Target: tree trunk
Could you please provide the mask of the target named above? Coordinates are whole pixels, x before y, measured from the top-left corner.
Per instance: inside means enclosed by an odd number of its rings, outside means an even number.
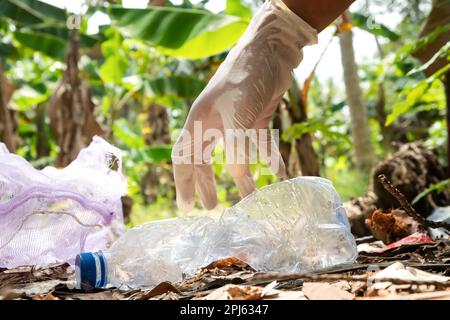
[[[17,127],[17,123],[13,111],[8,108],[8,104],[14,89],[8,82],[6,78],[3,73],[3,66],[0,60],[0,141],[6,145],[10,152],[14,152],[18,146],[18,138],[15,132]]]
[[[147,172],[142,180],[141,187],[141,194],[145,203],[155,202],[158,194],[165,194],[168,198],[172,194],[174,194],[174,185],[172,172],[171,168],[166,167],[162,164],[156,164],[148,163],[147,168]],[[148,132],[144,136],[146,144],[150,146],[159,145],[170,145],[171,141],[169,123],[169,116],[167,112],[167,108],[152,102],[148,108],[146,121],[145,125]],[[166,2],[165,0],[150,0],[148,3],[149,6],[165,6]]]
[[[298,155],[302,173],[302,175],[307,176],[320,176],[320,172],[317,157],[314,150],[312,146],[312,137],[310,133],[305,133],[300,139],[296,140],[295,147]]]
[[[420,38],[428,36],[438,28],[447,25],[450,20],[450,0],[432,0],[432,8],[427,18],[419,37]],[[426,45],[421,47],[412,54],[417,58],[424,64],[425,64],[445,45],[450,41],[450,31],[448,28],[446,31],[441,33],[436,39],[436,37]],[[444,57],[438,59],[425,70],[425,74],[429,77],[448,64],[448,60]]]
[[[446,114],[447,134],[447,174],[449,179],[450,177],[450,72],[447,72],[445,76],[444,84],[445,88],[446,100]]]
[[[383,84],[379,82],[378,87],[378,98],[375,106],[376,118],[378,123],[380,127],[381,133],[383,140],[383,145],[386,152],[390,152],[392,148],[392,126],[385,126],[387,117],[385,106],[386,106],[385,90]]]
[[[51,149],[48,138],[46,134],[46,120],[47,110],[45,102],[37,105],[36,110],[35,122],[36,126],[36,158],[40,158],[49,156]]]
[[[307,176],[320,176],[320,169],[317,156],[313,148],[312,143],[313,139],[310,133],[305,133],[300,138],[295,140],[295,146],[298,156],[302,175]],[[306,99],[302,99],[301,90],[295,85],[289,90],[299,90],[291,96],[295,97],[296,101],[290,101],[288,108],[291,124],[302,123],[308,121]]]
[[[158,194],[170,195],[170,189],[173,189],[173,183],[172,172],[170,168],[166,168],[162,165],[149,163],[147,166],[148,171],[142,180],[141,191],[145,203],[150,203],[156,200]],[[169,125],[169,118],[166,107],[153,103],[148,109],[147,113],[146,126],[147,132],[144,136],[146,144],[150,146],[165,145],[170,145],[171,141]],[[164,185],[163,181],[167,182]]]
[[[419,36],[421,38],[428,36],[438,28],[447,25],[450,18],[450,1],[446,0],[432,0],[432,8],[428,16]],[[441,33],[438,37],[427,43],[427,45],[420,48],[412,54],[424,64],[428,63],[440,49],[450,41],[450,30],[447,29],[446,31]],[[448,165],[447,174],[450,178],[450,72],[447,72],[445,76],[444,83],[446,98],[446,109],[447,131],[447,149]],[[427,77],[432,75],[442,68],[448,65],[448,59],[443,57],[436,60],[424,71]]]
[[[166,0],[149,0],[148,2],[148,6],[161,6],[161,7],[165,6],[166,2]]]
[[[287,175],[289,178],[293,178],[298,175],[298,168],[294,165],[292,165],[291,161],[292,151],[292,147],[291,143],[284,141],[280,139],[279,144],[279,150],[284,162],[286,166]],[[283,120],[283,114],[286,110],[285,106],[288,106],[288,102],[285,100],[283,100],[275,111],[274,116],[272,122],[272,126],[274,130],[278,130],[281,134],[286,127],[286,125]]]
[[[96,121],[94,114],[94,105],[91,99],[91,94],[87,83],[83,82],[79,74],[78,64],[79,56],[79,37],[76,30],[72,30],[70,34],[69,45],[66,61],[67,66],[62,79],[49,102],[49,115],[52,128],[54,132],[55,138],[60,149],[56,162],[56,166],[65,166],[75,159],[79,152],[91,142],[93,136],[103,134],[102,129]]]
[[[383,139],[383,145],[386,152],[389,153],[392,148],[392,139],[393,133],[392,126],[385,126],[387,117],[386,110],[385,105],[386,107],[386,97],[385,90],[384,86],[382,82],[378,82],[378,96],[377,101],[375,107],[376,116],[376,120],[378,121]],[[378,39],[378,36],[374,36],[380,58],[380,63],[382,63],[385,56],[383,49]]]
[[[358,73],[358,67],[355,59],[355,55],[353,45],[353,35],[350,22],[350,13],[347,11],[342,18],[343,22],[340,26],[340,32],[339,37],[340,43],[342,64],[344,73],[344,80],[346,89],[347,101],[350,110],[351,120],[352,136],[354,147],[354,161],[357,168],[364,170],[370,169],[374,161],[374,157],[371,140],[367,111],[363,101],[363,96],[360,84],[360,79]]]

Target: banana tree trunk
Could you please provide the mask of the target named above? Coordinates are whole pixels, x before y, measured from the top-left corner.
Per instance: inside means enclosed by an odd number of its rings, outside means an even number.
[[[75,159],[79,152],[91,142],[93,136],[104,134],[96,120],[94,114],[94,105],[91,99],[91,93],[87,83],[80,78],[78,66],[79,56],[79,36],[76,30],[72,30],[70,34],[69,45],[66,61],[67,67],[64,73],[63,77],[49,102],[49,114],[51,126],[60,150],[56,162],[56,166],[65,166]]]
[[[0,63],[0,141],[4,143],[11,152],[14,152],[18,146],[18,138],[15,132],[17,125],[16,121],[15,116],[12,111],[8,108],[8,104],[13,91],[13,87],[8,83],[6,78],[3,73],[3,68],[1,60]]]
[[[286,166],[287,175],[289,178],[293,178],[298,175],[298,169],[297,165],[298,161],[291,161],[291,159],[296,155],[292,153],[292,147],[291,143],[280,139],[279,144],[279,150],[282,157]],[[278,130],[281,134],[288,126],[285,120],[284,114],[287,113],[287,109],[289,102],[283,99],[283,101],[278,107],[274,114],[272,122],[272,126],[274,130]]]
[[[147,172],[141,184],[141,193],[146,204],[147,203],[155,202],[158,194],[164,194],[169,195],[172,193],[170,189],[173,188],[173,182],[171,170],[162,164],[157,164],[149,163],[147,166]],[[145,125],[148,133],[144,135],[145,143],[150,146],[161,145],[170,145],[171,141],[169,125],[169,118],[166,107],[153,103],[149,107],[147,113],[147,117]],[[163,185],[162,181],[168,182]]]
[[[450,177],[450,72],[447,72],[445,76],[445,82],[444,82],[446,98],[446,113],[447,133],[447,171],[449,179]]]
[[[350,21],[350,13],[347,11],[342,18],[343,22],[340,27],[339,39],[340,43],[342,64],[344,73],[344,79],[346,91],[347,101],[350,111],[351,118],[352,138],[354,146],[354,161],[357,168],[364,170],[370,169],[374,161],[374,155],[372,147],[366,107],[365,108],[360,82],[353,44],[353,34]]]
[[[46,124],[47,108],[46,103],[41,103],[36,106],[35,126],[36,124],[36,157],[39,158],[50,156],[51,148],[49,141],[46,130]]]
[[[147,172],[141,183],[141,194],[145,203],[150,203],[155,201],[158,194],[164,194],[169,195],[174,193],[173,191],[174,187],[172,173],[171,169],[159,164],[155,164],[149,163],[147,166]],[[143,136],[147,145],[170,145],[171,141],[169,123],[169,116],[167,112],[167,108],[152,102],[148,108],[147,112],[146,126],[148,133]],[[166,2],[165,0],[150,0],[148,3],[149,6],[165,6]],[[164,184],[160,182],[164,181],[164,180],[169,183]]]
[[[307,176],[320,176],[320,170],[318,158],[312,146],[313,138],[310,133],[304,133],[300,138],[295,140],[294,145],[298,157],[302,175]],[[289,105],[287,109],[290,117],[291,124],[302,123],[308,121],[307,106],[307,100],[302,97],[302,91],[294,81],[294,85],[289,89],[292,91],[290,97]]]
[[[305,133],[300,139],[296,140],[295,148],[299,157],[300,166],[301,166],[302,175],[307,176],[320,176],[319,167],[317,157],[314,150],[312,146],[312,137],[310,133]]]

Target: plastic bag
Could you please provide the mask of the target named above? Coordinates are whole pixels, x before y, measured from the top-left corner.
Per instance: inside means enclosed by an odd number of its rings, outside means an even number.
[[[434,209],[431,215],[427,217],[428,220],[436,222],[443,222],[450,223],[450,206],[446,206],[448,207],[438,207]],[[450,231],[443,228],[428,228],[428,232],[433,240],[448,239],[450,238]]]
[[[75,255],[84,251],[105,249],[124,232],[121,198],[126,192],[127,186],[126,181],[121,172],[121,152],[99,137],[94,137],[93,142],[79,153],[77,159],[64,169],[48,167],[40,171],[35,169],[25,159],[10,153],[4,145],[0,143],[0,267],[12,268],[22,265],[33,265],[44,266],[52,263],[65,261],[73,264]]]

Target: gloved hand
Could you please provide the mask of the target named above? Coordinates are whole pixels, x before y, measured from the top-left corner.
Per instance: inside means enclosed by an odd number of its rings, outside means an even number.
[[[292,72],[302,60],[302,48],[307,45],[317,43],[317,32],[288,8],[281,0],[267,0],[252,19],[246,31],[237,44],[231,51],[192,106],[181,134],[173,148],[172,155],[178,207],[183,211],[189,211],[194,206],[195,189],[199,194],[202,205],[207,209],[213,209],[217,203],[214,174],[211,164],[211,153],[217,143],[223,138],[226,157],[227,169],[234,180],[241,196],[245,196],[256,190],[249,166],[249,142],[256,143],[266,156],[268,165],[277,176],[285,176],[285,166],[274,141],[269,134],[264,134],[269,122],[283,95],[292,83]],[[246,136],[247,149],[227,138],[229,134],[241,137],[249,129],[255,129],[257,134]]]

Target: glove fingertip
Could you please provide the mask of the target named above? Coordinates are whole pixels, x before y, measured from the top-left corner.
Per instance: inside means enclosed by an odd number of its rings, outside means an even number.
[[[287,169],[285,164],[283,160],[282,159],[279,163],[279,167],[276,173],[276,175],[279,179],[283,180],[287,178],[288,178]]]
[[[195,205],[195,203],[193,200],[189,201],[186,201],[181,199],[177,197],[176,201],[177,203],[177,205],[180,211],[184,212],[182,213],[187,213],[193,209]]]
[[[215,196],[211,198],[206,200],[202,201],[202,206],[207,210],[213,210],[217,205],[218,201],[217,196]]]

